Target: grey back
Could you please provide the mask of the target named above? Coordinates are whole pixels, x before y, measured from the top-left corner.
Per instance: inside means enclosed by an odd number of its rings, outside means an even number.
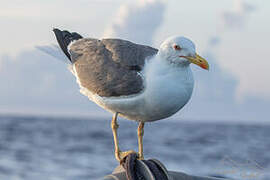
[[[72,62],[76,69],[78,79],[83,87],[94,93],[104,97],[119,96],[136,94],[143,90],[143,80],[138,73],[138,68],[132,68],[135,67],[143,67],[146,59],[156,54],[158,50],[151,47],[137,44],[125,40],[115,39],[105,39],[101,40],[88,38],[82,39],[75,42],[68,48],[71,55]]]

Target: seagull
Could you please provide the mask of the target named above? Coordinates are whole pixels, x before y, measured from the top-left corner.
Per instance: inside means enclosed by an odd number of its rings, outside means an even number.
[[[143,145],[144,123],[151,122],[164,119],[173,115],[185,106],[191,97],[193,91],[194,81],[191,69],[189,64],[195,64],[208,71],[209,66],[207,61],[196,53],[195,44],[187,38],[183,37],[170,37],[163,42],[158,49],[143,45],[133,43],[129,41],[120,39],[104,39],[84,38],[79,34],[75,32],[63,31],[55,28],[53,30],[60,47],[71,63],[71,71],[75,76],[80,88],[80,92],[101,107],[113,114],[111,125],[113,134],[115,158],[120,161],[129,154],[136,152],[132,150],[126,151],[120,151],[117,132],[119,126],[117,122],[117,117],[121,116],[127,119],[136,121],[139,123],[137,131],[138,135],[138,159],[144,159],[143,150]]]

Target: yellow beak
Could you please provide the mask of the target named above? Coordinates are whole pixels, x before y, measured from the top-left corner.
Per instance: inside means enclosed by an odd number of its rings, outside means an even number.
[[[204,69],[209,70],[209,65],[207,61],[203,58],[197,54],[196,55],[195,57],[187,56],[184,57],[190,61],[190,62],[199,66]]]

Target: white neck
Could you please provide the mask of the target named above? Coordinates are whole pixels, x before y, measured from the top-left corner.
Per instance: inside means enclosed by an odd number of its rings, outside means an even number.
[[[147,61],[143,71],[146,77],[148,77],[152,75],[161,76],[164,74],[176,76],[173,79],[176,78],[181,78],[182,76],[186,76],[183,74],[189,73],[187,74],[191,73],[192,76],[192,73],[189,64],[185,64],[177,62],[177,57],[173,58],[174,57],[170,57],[162,56],[164,55],[158,53],[154,58],[150,59]],[[181,77],[177,77],[177,76],[179,76]]]

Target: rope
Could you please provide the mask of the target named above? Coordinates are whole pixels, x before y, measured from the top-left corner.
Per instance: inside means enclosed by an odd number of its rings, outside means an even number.
[[[160,165],[153,160],[144,160],[140,161],[147,166],[142,166],[145,168],[139,168],[139,163],[137,159],[137,155],[134,153],[127,155],[122,161],[121,164],[124,168],[126,173],[126,176],[127,180],[164,180],[169,180],[166,174],[168,172],[164,172],[164,168],[161,168]],[[150,179],[149,178],[149,177],[153,177]]]

